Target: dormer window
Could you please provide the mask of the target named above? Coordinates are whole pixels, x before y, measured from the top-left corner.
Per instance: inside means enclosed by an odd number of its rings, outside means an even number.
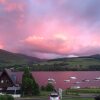
[[[6,83],[9,83],[9,80],[6,80]]]

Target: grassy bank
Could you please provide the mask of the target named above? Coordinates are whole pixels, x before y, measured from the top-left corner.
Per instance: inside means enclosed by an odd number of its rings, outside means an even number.
[[[96,94],[100,94],[100,89],[67,89],[65,92],[64,90],[62,94],[63,96],[64,97],[65,97],[69,95],[71,96],[75,96],[79,97],[81,93],[82,94],[91,94],[89,95]],[[49,96],[51,92],[45,91],[41,91],[39,97],[48,97]],[[86,98],[86,100],[87,100],[87,99]]]
[[[87,93],[93,93],[100,94],[100,89],[67,89],[66,92],[66,94],[74,94]]]
[[[83,97],[83,99],[80,95],[81,93],[85,93],[88,94],[88,91],[93,91],[89,93],[95,93],[100,94],[96,91],[99,91],[100,89],[70,89],[68,90],[67,91],[67,92],[71,94],[66,94],[66,91],[64,91],[63,92],[63,99],[61,100],[94,100],[96,99],[92,98],[92,94],[89,94],[91,95],[87,98],[88,97]],[[40,94],[41,95],[35,96],[23,97],[26,98],[41,98],[41,100],[48,98],[51,92],[45,91],[41,91]],[[81,92],[76,92],[76,91],[80,91]],[[92,92],[95,91],[97,92]],[[78,93],[79,93],[79,94],[78,95]]]
[[[61,100],[94,100],[94,98],[68,98],[66,99],[67,98]]]

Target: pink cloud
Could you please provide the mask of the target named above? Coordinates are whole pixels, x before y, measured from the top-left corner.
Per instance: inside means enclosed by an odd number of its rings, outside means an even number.
[[[24,4],[12,3],[7,3],[5,6],[4,10],[8,12],[14,11],[18,10],[16,11],[24,11],[24,7],[25,5]]]
[[[7,0],[0,0],[1,5],[2,4],[5,4]]]
[[[97,34],[96,35],[92,34],[93,35],[89,34],[86,33],[88,29],[86,27],[85,31],[84,28],[80,28],[79,26],[75,26],[71,24],[71,27],[69,24],[67,28],[66,26],[63,22],[56,20],[52,19],[54,20],[47,21],[47,20],[42,22],[40,25],[40,23],[35,26],[35,29],[29,31],[33,33],[32,34],[24,40],[23,41],[27,48],[31,48],[33,51],[44,52],[60,54],[64,55],[73,54],[78,54],[83,52],[87,52],[89,50],[90,52],[90,48],[95,48],[99,46],[100,46],[99,43],[100,42],[99,38]]]
[[[0,43],[0,49],[3,49],[4,47],[3,43]]]
[[[76,54],[84,52],[87,52],[85,51],[92,49],[90,48],[95,48],[99,46],[100,48],[99,42],[100,41],[92,38],[91,39],[89,42],[86,42],[85,38],[83,42],[83,40],[77,40],[75,41],[71,40],[67,41],[69,40],[63,40],[63,43],[60,39],[61,42],[58,41],[60,40],[56,40],[58,39],[54,37],[50,37],[53,39],[45,39],[42,37],[36,37],[32,38],[34,37],[30,37],[28,38],[24,41],[24,42],[27,48],[31,48],[31,50],[40,52],[44,52],[45,54],[45,52],[52,53],[60,54],[64,55],[73,54],[77,53]]]
[[[0,44],[0,49],[3,49],[4,48],[3,45]]]
[[[92,7],[87,4],[84,4],[80,6],[80,2],[75,2],[71,0],[20,0],[14,0],[16,1],[8,0],[0,0],[2,10],[1,8],[0,23],[1,21],[0,28],[0,38],[2,38],[2,43],[0,44],[0,48],[3,48],[14,52],[18,52],[30,54],[37,55],[37,56],[42,55],[49,57],[52,53],[52,57],[62,55],[74,55],[74,54],[78,55],[89,54],[94,52],[99,53],[97,50],[100,49],[100,34],[99,36],[100,31],[99,27],[100,27],[98,18],[100,18],[100,17],[95,18],[99,14],[94,10],[98,11],[96,10],[94,5],[93,11],[94,11],[93,15],[90,16],[88,12],[87,14],[86,8],[90,10],[87,12],[91,11],[90,14],[92,14],[92,12],[90,8]],[[86,2],[86,0],[85,0],[81,2]],[[76,0],[79,1],[81,0]]]

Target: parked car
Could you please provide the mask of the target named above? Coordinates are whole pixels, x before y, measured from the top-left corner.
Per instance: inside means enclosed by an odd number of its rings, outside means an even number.
[[[55,92],[54,92],[50,94],[49,100],[60,100],[59,94]]]

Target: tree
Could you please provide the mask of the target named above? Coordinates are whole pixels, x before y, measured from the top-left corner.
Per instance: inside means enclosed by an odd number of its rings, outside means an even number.
[[[34,85],[33,90],[35,91],[31,92],[35,95],[39,95],[40,93],[39,85],[37,84],[35,80],[32,76],[31,74],[31,77],[33,81],[33,87]]]
[[[44,91],[45,91],[45,86],[41,86],[41,90]]]
[[[39,93],[39,87],[35,80],[30,72],[29,68],[27,66],[24,71],[24,73],[22,77],[22,93],[23,97],[25,95],[38,95]]]
[[[39,86],[36,82],[34,86],[34,90],[33,94],[35,95],[39,95],[40,93]]]
[[[49,91],[54,91],[55,90],[54,86],[50,83],[49,82],[46,86],[46,90]]]

